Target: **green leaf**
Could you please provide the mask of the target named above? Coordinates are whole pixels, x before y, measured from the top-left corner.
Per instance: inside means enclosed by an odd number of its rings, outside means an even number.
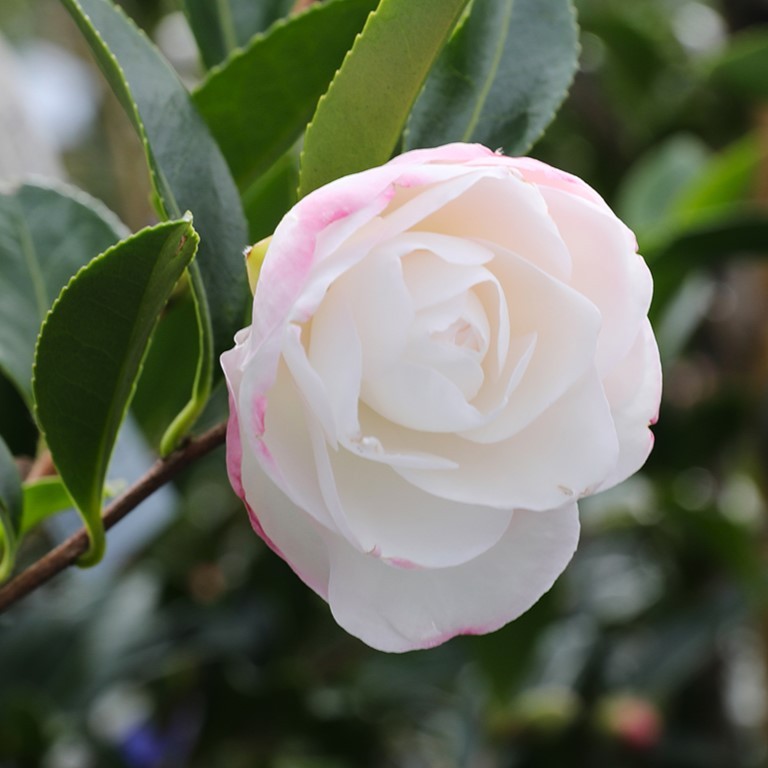
[[[625,176],[617,197],[617,213],[635,232],[642,246],[646,237],[651,238],[670,224],[674,218],[679,199],[701,175],[711,154],[704,143],[692,135],[682,134],[673,136],[653,148],[631,167]]]
[[[272,234],[285,213],[295,204],[298,181],[298,172],[297,161],[292,152],[288,152],[244,192],[243,203],[249,225],[249,241],[255,243]]]
[[[305,13],[278,24],[266,33],[255,38],[247,48],[210,73],[193,95],[194,102],[210,128],[241,187],[246,187],[293,145],[305,129],[321,96],[325,92],[371,10],[376,7],[376,0],[334,0],[313,6]]]
[[[260,0],[256,3],[251,0],[184,0],[184,8],[197,43],[205,66],[209,68],[221,62],[236,48],[244,46],[252,36],[266,29],[273,23],[290,12],[294,0]]]
[[[15,555],[21,520],[22,500],[21,481],[13,457],[4,441],[0,438],[0,582],[6,579],[12,571],[15,559]]]
[[[681,221],[690,222],[708,217],[716,210],[725,208],[739,202],[749,200],[755,191],[759,169],[766,160],[767,151],[761,147],[755,136],[750,135],[730,145],[713,157],[699,176],[687,187],[675,206],[677,216]]]
[[[14,456],[32,457],[36,454],[38,447],[38,430],[31,412],[31,407],[26,404],[19,391],[6,376],[0,375],[0,436],[6,443]]]
[[[645,249],[644,255],[654,275],[654,319],[680,287],[686,274],[693,271],[723,264],[732,259],[768,258],[768,213],[758,208],[736,204],[728,209],[719,210],[716,215],[682,229],[659,246]]]
[[[474,0],[469,13],[440,56],[413,110],[405,134],[405,148],[426,147],[457,141],[482,143],[494,149],[501,148],[508,154],[524,154],[548,125],[567,93],[578,64],[579,42],[574,9],[571,0]]]
[[[768,98],[768,79],[765,74],[768,70],[768,33],[763,29],[745,32],[733,39],[727,50],[712,63],[711,76],[714,81],[750,99],[761,100]]]
[[[622,218],[635,230],[640,240],[641,250],[650,262],[671,249],[678,252],[687,249],[686,242],[692,241],[695,247],[703,247],[702,259],[709,253],[717,255],[729,245],[719,232],[735,237],[731,244],[734,250],[743,249],[742,238],[745,234],[749,243],[754,225],[759,229],[762,216],[751,199],[761,161],[761,152],[755,138],[750,136],[735,143],[713,156],[702,143],[690,136],[679,135],[672,137],[644,156],[629,172],[619,193],[617,209]],[[712,234],[713,241],[705,243],[699,243],[697,232]]]
[[[32,482],[23,484],[23,512],[21,521],[20,532],[22,536],[26,534],[49,517],[76,506],[61,478],[57,476],[47,476]]]
[[[386,162],[395,150],[410,111],[436,59],[469,0],[381,0],[377,10],[371,15],[326,93],[322,98],[307,130],[301,161],[299,195],[303,196],[320,186],[340,177]]]
[[[77,507],[63,482],[59,476],[46,476],[31,482],[22,483],[23,501],[20,531],[21,538],[47,519],[59,513]],[[121,489],[119,483],[108,483],[103,495],[104,498],[117,496]]]
[[[194,376],[199,355],[198,338],[195,332],[196,312],[192,291],[180,291],[171,298],[153,334],[149,349],[143,362],[141,374],[131,406],[132,413],[150,445],[158,449],[168,425],[183,408],[188,398],[188,383]],[[169,360],[173,361],[172,375],[169,375]]]
[[[92,49],[99,64],[143,141],[154,188],[165,218],[179,218],[184,211],[191,210],[201,239],[197,263],[205,290],[198,298],[203,316],[209,313],[213,339],[213,355],[231,347],[233,335],[243,324],[248,295],[241,254],[247,239],[247,230],[238,193],[222,155],[192,103],[188,93],[174,71],[144,34],[109,0],[61,0],[75,20]]]
[[[197,248],[198,237],[188,219],[164,223],[142,231],[106,251],[78,273],[60,295],[43,326],[36,350],[34,384],[37,416],[58,471],[82,515],[91,539],[91,549],[83,559],[84,566],[94,564],[102,557],[105,541],[100,512],[104,479],[116,436],[129,403],[153,327],[178,279],[189,264]]]
[[[674,269],[676,264],[688,267],[702,267],[720,263],[724,257],[748,257],[768,255],[768,213],[760,208],[736,205],[692,226],[683,229],[661,247],[646,253],[646,260],[657,270]]]
[[[54,186],[28,183],[0,194],[0,330],[0,370],[11,380],[31,409],[32,403],[32,367],[35,343],[42,323],[55,298],[73,274],[94,257],[128,233],[118,219],[99,202],[79,191],[61,184]]]

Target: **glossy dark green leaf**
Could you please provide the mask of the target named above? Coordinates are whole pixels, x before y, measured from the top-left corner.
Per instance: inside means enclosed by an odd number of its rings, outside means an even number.
[[[546,128],[566,95],[578,64],[579,42],[572,0],[474,0],[469,13],[440,56],[409,118],[405,139],[406,148],[434,146],[455,141],[475,142],[516,155],[526,152]]]
[[[249,241],[255,243],[272,234],[280,220],[296,201],[296,193],[298,182],[298,170],[297,159],[291,151],[285,155],[244,192],[243,203],[249,226]]]
[[[4,441],[0,438],[0,582],[9,576],[14,564],[16,548],[21,521],[22,501],[21,481],[13,457]]]
[[[233,174],[242,188],[249,185],[295,143],[307,126],[320,98],[327,88],[377,0],[334,0],[311,7],[309,11],[281,23],[254,39],[247,48],[210,73],[193,95],[196,106],[205,119],[227,160]]]
[[[209,68],[221,62],[236,48],[244,46],[252,36],[267,29],[271,24],[289,13],[293,5],[293,0],[213,0],[184,0],[184,7],[204,63]]]
[[[412,106],[420,92],[430,70],[469,0],[381,0],[377,9],[368,19],[363,30],[319,104],[305,137],[300,170],[300,196],[304,196],[318,187],[342,176],[384,163],[389,159],[396,148]]]
[[[6,376],[0,375],[0,436],[6,443],[15,456],[33,457],[36,453],[38,448],[38,431],[31,410],[16,387]]]
[[[37,416],[58,471],[83,516],[91,538],[91,548],[83,564],[97,563],[104,550],[104,532],[100,514],[104,478],[116,436],[128,405],[155,322],[177,282],[195,254],[199,238],[187,219],[164,223],[142,231],[105,252],[80,271],[59,296],[43,326],[37,346],[34,373],[34,390]]]
[[[241,254],[247,239],[247,231],[238,193],[224,159],[179,78],[150,41],[116,6],[107,0],[61,0],[76,21],[112,87],[143,140],[155,190],[165,218],[177,218],[186,210],[192,211],[201,241],[197,261],[206,295],[198,298],[207,303],[214,340],[214,355],[229,348],[234,334],[242,325],[248,294]]]
[[[35,343],[44,318],[62,288],[75,273],[91,259],[128,234],[115,216],[96,200],[79,191],[61,184],[51,186],[29,183],[0,194],[0,369],[14,384],[28,405],[32,406],[32,367]]]
[[[188,290],[173,296],[159,321],[143,364],[141,373],[131,407],[132,414],[150,445],[158,449],[168,425],[184,406],[189,394],[188,383],[194,376],[199,353],[198,337],[195,328],[196,316],[193,296]]]

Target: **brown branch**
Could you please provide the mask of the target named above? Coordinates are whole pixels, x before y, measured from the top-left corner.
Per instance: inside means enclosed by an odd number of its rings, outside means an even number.
[[[156,462],[148,472],[103,510],[102,519],[107,530],[114,525],[160,487],[168,482],[180,471],[224,442],[227,424],[222,423],[200,436],[188,441],[167,457]],[[0,589],[0,613],[76,562],[87,550],[90,542],[84,527],[17,576]]]
[[[32,464],[29,471],[24,479],[29,482],[35,481],[44,477],[55,475],[56,471],[50,452],[45,449],[40,455]]]

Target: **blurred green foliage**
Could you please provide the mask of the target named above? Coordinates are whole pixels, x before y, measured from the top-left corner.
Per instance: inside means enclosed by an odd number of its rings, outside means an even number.
[[[656,448],[643,473],[618,488],[582,503],[583,537],[577,556],[554,589],[525,616],[491,636],[458,639],[431,651],[391,657],[368,649],[335,626],[326,608],[250,530],[245,513],[227,486],[221,451],[196,466],[178,481],[179,507],[161,535],[133,548],[119,569],[69,573],[0,619],[0,767],[231,768],[414,768],[444,766],[523,768],[745,768],[768,764],[768,616],[766,612],[766,466],[768,458],[768,275],[761,259],[768,254],[768,68],[768,14],[760,0],[705,2],[694,0],[582,0],[577,3],[582,31],[581,69],[560,115],[532,154],[588,179],[634,228],[657,283],[653,313],[665,364],[665,397],[656,431]],[[96,124],[63,157],[72,181],[106,201],[133,228],[152,219],[140,153],[117,106],[105,95]],[[134,403],[135,417],[155,445],[166,417],[153,411],[152,393],[174,352],[181,370],[196,352],[174,344],[174,326],[193,316],[188,295],[179,295],[165,314]],[[18,47],[46,37],[82,54],[77,33],[54,2],[9,0],[0,5],[0,28]],[[15,453],[33,453],[36,438],[23,401],[0,379],[0,434]],[[180,9],[172,0],[131,0],[125,9],[156,38]],[[252,194],[255,211],[276,191],[289,204],[296,168],[288,156]],[[208,65],[221,59],[225,35],[209,28],[204,51]],[[26,543],[21,560],[30,561],[48,546],[51,532],[43,531]],[[250,219],[252,235],[268,234],[276,212]],[[273,1],[253,25],[253,32],[288,8]],[[221,393],[209,404],[208,423],[224,416]],[[182,58],[182,75],[194,79],[203,68]],[[206,4],[189,2],[201,14]]]

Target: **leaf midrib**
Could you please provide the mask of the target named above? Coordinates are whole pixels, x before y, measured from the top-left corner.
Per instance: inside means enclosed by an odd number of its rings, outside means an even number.
[[[498,38],[491,65],[479,94],[475,107],[471,115],[470,120],[462,138],[463,141],[469,141],[478,125],[483,109],[492,89],[496,73],[499,69],[510,28],[510,22],[515,0],[508,0],[507,7],[503,20],[499,27],[501,33]]]

